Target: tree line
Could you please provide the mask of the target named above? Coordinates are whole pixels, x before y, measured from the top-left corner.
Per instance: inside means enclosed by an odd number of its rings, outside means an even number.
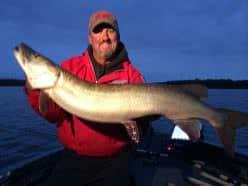
[[[171,81],[161,82],[157,82],[157,84],[170,84],[174,85],[185,84],[202,84],[208,87],[208,88],[215,89],[248,89],[248,80],[240,80],[222,79],[203,79],[205,80],[199,79],[196,79],[192,80],[181,80]],[[0,79],[0,86],[23,86],[25,82],[25,80],[17,79]]]

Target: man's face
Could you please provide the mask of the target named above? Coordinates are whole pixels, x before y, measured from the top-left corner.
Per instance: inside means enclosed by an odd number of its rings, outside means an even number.
[[[118,34],[117,33],[110,25],[106,24],[100,24],[94,28],[92,32],[89,33],[89,42],[92,46],[93,50],[93,54],[96,59],[106,60],[110,58],[113,55],[116,50],[119,40]]]

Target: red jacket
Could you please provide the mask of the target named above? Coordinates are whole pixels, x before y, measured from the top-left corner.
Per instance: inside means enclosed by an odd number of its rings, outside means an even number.
[[[123,148],[127,143],[129,139],[126,131],[123,125],[98,124],[94,122],[85,121],[75,116],[68,113],[55,104],[54,102],[50,101],[49,112],[43,117],[49,121],[57,123],[57,129],[58,137],[60,141],[63,145],[69,149],[73,150],[79,154],[89,156],[110,156],[115,154]],[[96,77],[93,66],[90,59],[89,53],[87,50],[83,55],[74,57],[61,63],[61,67],[84,80],[91,82],[98,83],[140,83],[144,82],[142,76],[138,70],[127,60],[122,62],[122,68],[114,71],[108,74],[101,77],[100,79],[96,80]],[[29,103],[36,112],[41,115],[38,108],[38,103],[39,91],[29,91],[25,88]]]

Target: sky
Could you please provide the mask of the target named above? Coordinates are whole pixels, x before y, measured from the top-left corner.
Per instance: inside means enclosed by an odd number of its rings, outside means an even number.
[[[130,58],[134,66],[138,68],[148,82],[157,82],[173,80],[198,79],[231,79],[235,80],[248,79],[248,0],[155,0],[153,1],[129,0],[122,1],[112,0],[105,1],[93,0],[88,1],[84,0],[44,0],[40,1],[28,0],[0,0],[0,78],[15,78],[24,79],[24,74],[13,56],[13,48],[22,41],[49,58],[57,64],[64,60],[76,55],[80,55],[88,47],[88,22],[91,15],[94,11],[101,10],[107,10],[113,13],[117,17],[119,25],[121,38],[127,49]]]

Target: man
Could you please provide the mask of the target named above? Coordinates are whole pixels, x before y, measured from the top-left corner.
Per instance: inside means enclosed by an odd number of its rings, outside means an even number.
[[[139,134],[136,123],[130,123],[126,125],[119,125],[99,124],[81,119],[63,110],[51,100],[43,93],[39,91],[30,89],[27,81],[25,89],[29,102],[35,111],[49,121],[56,123],[57,128],[58,138],[65,148],[61,159],[55,169],[52,175],[48,181],[48,185],[64,185],[111,186],[129,186],[128,163],[131,147],[130,143],[131,139],[137,143],[139,139]],[[132,65],[129,59],[124,45],[120,40],[120,35],[117,20],[112,14],[106,11],[97,11],[91,17],[89,23],[89,36],[88,34],[89,47],[82,55],[73,57],[61,63],[61,67],[82,79],[90,82],[99,83],[144,83],[143,78],[139,71]]]

